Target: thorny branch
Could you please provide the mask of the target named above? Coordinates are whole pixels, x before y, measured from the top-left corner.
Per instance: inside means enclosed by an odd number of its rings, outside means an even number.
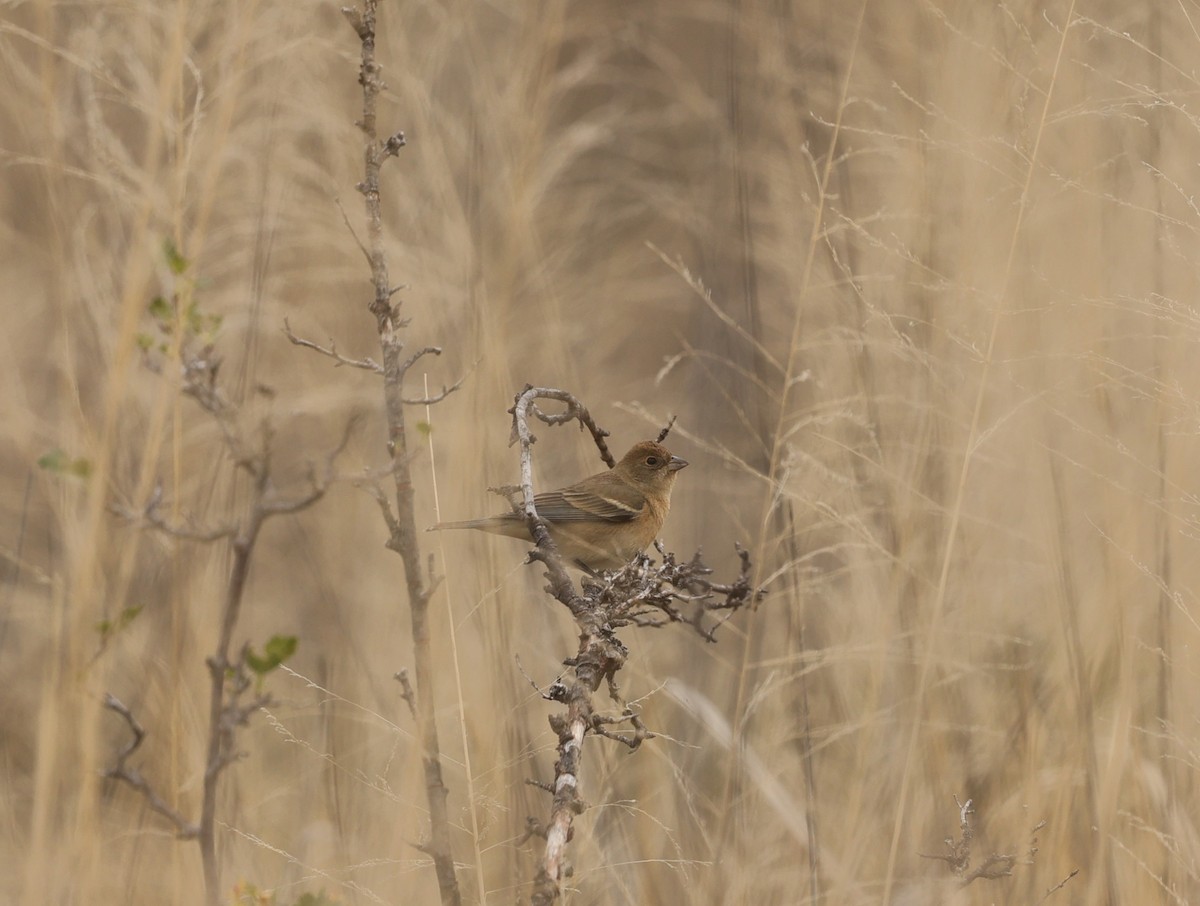
[[[749,555],[739,549],[743,572],[732,585],[713,583],[699,554],[682,564],[658,547],[664,559],[661,567],[642,554],[616,573],[584,578],[581,591],[574,585],[544,521],[537,512],[532,477],[532,446],[536,439],[529,427],[530,416],[552,427],[576,421],[590,432],[602,458],[611,469],[616,463],[604,440],[608,436],[574,395],[558,389],[525,386],[513,404],[512,443],[520,443],[520,496],[511,488],[500,489],[524,516],[535,545],[528,558],[543,563],[549,583],[546,591],[569,609],[581,632],[576,654],[564,662],[574,677],[556,680],[541,695],[566,706],[566,713],[549,716],[550,725],[558,740],[553,784],[529,781],[553,795],[549,822],[528,819],[525,840],[535,836],[546,840],[531,899],[535,906],[548,906],[561,894],[560,883],[567,872],[566,847],[573,833],[573,819],[587,807],[578,790],[583,742],[588,733],[618,741],[633,750],[655,736],[624,701],[615,678],[629,653],[615,631],[627,625],[657,626],[676,621],[691,625],[710,642],[719,624],[705,627],[703,615],[715,611],[733,612],[762,598],[764,591],[751,587]],[[597,713],[592,697],[604,682],[610,698],[622,708],[618,716]],[[551,400],[564,404],[563,412],[549,413],[538,406],[537,400]],[[627,723],[632,732],[618,732],[610,728]],[[658,436],[661,443],[670,428],[669,424]]]
[[[688,625],[709,643],[716,643],[716,631],[741,608],[756,605],[765,595],[765,590],[753,588],[749,552],[737,546],[741,566],[739,576],[732,584],[716,583],[708,579],[713,571],[704,564],[700,551],[684,563],[677,562],[676,556],[656,542],[655,547],[663,559],[661,565],[642,553],[622,569],[601,579],[584,577],[584,588],[596,605],[604,609],[606,622],[615,628],[631,624],[655,629],[674,622]],[[705,616],[712,613],[723,613],[715,622],[706,625]]]

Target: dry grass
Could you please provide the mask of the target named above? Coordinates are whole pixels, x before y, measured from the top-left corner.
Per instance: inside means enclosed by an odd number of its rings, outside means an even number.
[[[587,812],[577,822],[573,903],[1036,903],[1075,867],[1082,871],[1046,903],[1180,903],[1200,901],[1199,514],[1195,472],[1200,434],[1200,317],[1196,310],[1199,7],[1108,2],[1069,5],[874,1],[848,4],[389,3],[379,52],[390,88],[380,127],[405,129],[411,143],[385,174],[392,276],[404,282],[413,344],[443,344],[430,385],[470,372],[465,389],[433,412],[432,446],[443,518],[494,507],[483,488],[513,480],[504,409],[523,382],[572,389],[624,446],[678,412],[674,446],[688,458],[665,540],[734,568],[733,541],[750,544],[774,594],[709,647],[682,631],[635,635],[623,687],[662,737],[635,754],[595,741],[585,755]],[[5,320],[0,357],[0,674],[0,863],[0,900],[24,903],[200,903],[199,858],[130,792],[98,781],[124,730],[100,705],[105,689],[123,698],[151,731],[139,764],[186,813],[198,807],[206,673],[225,562],[214,550],[131,530],[106,512],[109,501],[140,502],[157,481],[182,511],[219,522],[244,499],[212,428],[137,351],[148,303],[170,280],[158,249],[171,236],[193,263],[196,301],[221,316],[225,380],[255,409],[275,412],[282,473],[300,475],[350,413],[366,416],[343,466],[351,472],[383,463],[377,381],[290,346],[281,323],[351,355],[375,355],[366,268],[335,202],[359,223],[356,43],[335,5],[253,2],[3,5],[0,22],[0,250]],[[296,633],[301,651],[269,684],[280,703],[246,732],[221,805],[225,878],[276,890],[280,905],[322,888],[343,903],[435,903],[437,887],[421,852],[424,796],[412,726],[390,675],[410,659],[401,576],[372,502],[346,484],[313,511],[269,526],[252,571],[244,638]],[[505,540],[439,534],[426,545],[447,571],[435,625],[446,668],[439,705],[464,891],[496,904],[516,901],[533,877],[533,848],[513,843],[546,801],[523,780],[548,776],[553,742],[541,703],[514,664],[547,682],[572,648],[572,628]],[[957,888],[943,863],[921,859],[957,832],[956,794],[977,808],[976,863],[993,850],[1019,854],[1013,876]],[[541,432],[541,478],[553,484],[596,464],[575,432]],[[36,467],[52,447],[91,462],[86,480]],[[133,605],[143,611],[102,650],[96,624]],[[430,457],[422,454],[419,519],[435,521]],[[461,702],[452,679],[451,629],[461,665]],[[1031,828],[1044,819],[1035,860],[1026,865]]]

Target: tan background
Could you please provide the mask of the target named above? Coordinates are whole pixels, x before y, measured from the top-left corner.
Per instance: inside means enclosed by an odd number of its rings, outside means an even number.
[[[466,518],[497,506],[484,488],[516,477],[505,409],[526,381],[575,391],[623,449],[678,413],[672,448],[687,458],[664,540],[732,571],[735,540],[750,547],[772,594],[759,613],[738,615],[712,646],[681,630],[624,633],[633,651],[622,685],[661,737],[633,756],[605,741],[588,743],[571,903],[879,903],[1032,903],[1078,868],[1048,903],[1181,903],[1200,899],[1197,565],[1200,318],[1196,311],[1199,10],[1174,4],[875,1],[860,3],[386,3],[381,17],[382,129],[405,129],[411,144],[384,170],[388,249],[417,344],[446,348],[427,368],[432,388],[466,374],[464,389],[432,412],[432,449],[415,460],[420,525],[442,518]],[[98,704],[106,689],[128,702],[151,732],[136,762],[185,813],[198,809],[208,652],[229,560],[225,551],[138,532],[104,510],[112,500],[136,506],[159,481],[170,504],[210,525],[232,518],[246,498],[210,421],[136,350],[150,298],[172,289],[159,247],[170,236],[189,259],[197,304],[224,319],[217,345],[227,392],[276,420],[278,482],[300,479],[354,413],[364,416],[340,468],[350,478],[384,463],[378,380],[288,345],[281,323],[352,356],[375,355],[367,270],[336,202],[362,234],[356,40],[333,3],[7,4],[0,14],[0,414],[0,864],[0,899],[29,903],[200,903],[199,857],[132,793],[95,780],[126,734]],[[345,903],[435,903],[432,871],[412,845],[426,833],[419,759],[392,673],[412,662],[401,572],[372,500],[344,482],[312,511],[269,524],[256,556],[239,642],[293,632],[301,649],[268,686],[279,701],[240,737],[247,757],[226,775],[219,814],[225,881],[275,889],[281,905],[320,888]],[[421,538],[448,577],[436,601],[440,720],[464,891],[509,904],[528,890],[535,850],[515,842],[546,799],[523,782],[553,769],[547,711],[516,666],[547,684],[573,646],[573,630],[513,541],[451,534]],[[975,863],[996,850],[1021,856],[1012,877],[956,889],[945,864],[920,858],[958,830],[954,795],[976,802]],[[599,467],[584,435],[542,429],[538,477],[554,486]],[[55,447],[93,464],[88,481],[37,468],[36,459]],[[102,650],[96,624],[130,606],[143,611]],[[744,728],[742,758],[729,751],[728,724]]]

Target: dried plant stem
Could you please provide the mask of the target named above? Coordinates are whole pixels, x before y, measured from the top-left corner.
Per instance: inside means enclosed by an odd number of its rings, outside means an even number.
[[[389,453],[396,498],[396,511],[388,520],[390,535],[387,545],[403,560],[409,603],[413,639],[418,725],[430,818],[430,839],[425,848],[433,860],[443,904],[460,904],[461,897],[451,850],[447,801],[448,791],[443,782],[440,747],[435,716],[436,701],[429,615],[433,583],[423,575],[417,540],[414,507],[414,494],[407,441],[403,385],[406,372],[424,355],[441,353],[437,347],[426,347],[405,358],[399,303],[393,304],[383,240],[383,227],[380,197],[380,170],[385,160],[396,155],[406,142],[401,131],[380,140],[377,125],[377,100],[384,87],[375,55],[377,0],[364,0],[362,7],[344,7],[343,12],[361,41],[360,85],[364,96],[360,125],[364,134],[364,178],[358,187],[365,200],[367,220],[367,249],[374,291],[369,309],[375,317],[380,340]]]
[[[1017,248],[1029,202],[1031,184],[1038,164],[1038,154],[1069,32],[1074,20],[1075,0],[1071,0],[1063,26],[1052,73],[1045,94],[1045,99],[1030,153],[1010,240],[1006,261],[994,307],[987,345],[983,359],[961,465],[951,506],[937,588],[925,641],[908,740],[885,877],[882,901],[885,906],[891,902],[899,844],[906,827],[906,815],[917,751],[917,743],[924,716],[925,702],[938,634],[944,612],[950,568],[953,562],[968,476],[979,431],[980,420],[996,343],[1007,297]]]
[[[254,505],[247,525],[233,541],[233,560],[227,585],[218,640],[215,651],[207,660],[210,678],[209,728],[198,839],[200,847],[208,902],[213,906],[221,902],[219,869],[216,852],[215,822],[218,782],[223,769],[232,757],[233,727],[225,724],[225,695],[226,677],[232,666],[229,655],[234,631],[240,613],[251,559],[264,516],[262,506]],[[256,505],[261,499],[268,471],[264,468],[255,481]]]
[[[1163,511],[1158,519],[1157,542],[1157,572],[1160,579],[1156,625],[1157,644],[1159,657],[1155,714],[1161,728],[1158,756],[1167,789],[1160,818],[1161,826],[1169,826],[1171,808],[1179,797],[1179,778],[1171,730],[1174,726],[1173,703],[1174,640],[1176,632],[1173,600],[1169,590],[1175,587],[1173,548],[1175,534],[1172,496],[1168,488],[1172,466],[1171,447],[1165,434],[1164,424],[1168,419],[1163,383],[1158,383],[1156,398],[1158,497],[1163,501]],[[1167,270],[1165,250],[1169,245],[1164,224],[1164,188],[1162,180],[1154,180],[1154,243],[1153,290],[1157,298],[1168,297],[1165,276]],[[1164,66],[1162,52],[1165,24],[1161,9],[1154,4],[1150,11],[1149,36],[1151,75],[1154,84],[1162,84]],[[1158,373],[1164,376],[1172,372],[1172,363],[1168,345],[1161,334],[1156,334],[1154,359]],[[1150,145],[1145,158],[1161,169],[1164,158],[1160,131],[1150,130]],[[1161,873],[1163,888],[1173,889],[1174,856],[1169,847],[1163,847]]]
[[[799,704],[800,734],[802,746],[806,802],[805,818],[808,835],[809,890],[812,903],[821,903],[820,838],[817,811],[817,786],[815,776],[815,762],[810,706],[810,678],[803,671],[798,678],[800,698]],[[789,503],[786,511],[788,556],[791,562],[796,562],[800,556],[793,509]],[[797,582],[793,581],[789,590],[798,613],[804,614],[802,597],[803,593]],[[797,628],[797,649],[803,653],[807,650],[803,616]]]
[[[460,736],[463,753],[463,764],[469,804],[468,811],[471,823],[472,843],[475,862],[475,877],[478,900],[481,906],[487,906],[487,893],[484,872],[474,770],[472,764],[467,719],[468,712],[464,697],[461,664],[458,643],[456,623],[451,607],[452,596],[448,579],[443,586],[445,593],[449,618],[448,626],[455,681],[455,689],[458,707]],[[441,517],[436,466],[433,450],[433,419],[431,405],[426,405],[426,424],[430,426],[427,439],[430,462],[430,476],[434,499],[435,516],[440,523]],[[424,375],[424,393],[428,400],[428,376]],[[442,563],[446,561],[443,539],[441,554]]]
[[[272,434],[267,424],[263,424],[261,447],[253,450],[238,436],[227,435],[228,448],[238,467],[249,475],[253,492],[241,527],[200,528],[175,525],[160,514],[161,494],[155,491],[141,513],[115,508],[118,512],[164,534],[202,543],[215,543],[229,539],[233,557],[220,614],[220,626],[213,652],[206,660],[210,676],[208,725],[200,820],[193,824],[176,811],[138,771],[125,763],[141,744],[146,734],[129,709],[110,695],[105,706],[124,718],[134,738],[104,776],[128,784],[145,798],[150,807],[173,822],[181,838],[196,840],[200,849],[207,903],[218,906],[223,902],[216,838],[216,816],[219,781],[224,771],[238,756],[235,743],[238,728],[245,725],[251,715],[270,701],[267,695],[251,691],[252,683],[247,670],[247,646],[234,655],[234,637],[242,610],[250,567],[262,527],[272,516],[292,514],[308,508],[323,497],[332,479],[334,461],[349,440],[350,422],[340,444],[328,454],[323,473],[312,472],[307,489],[293,497],[281,496],[271,485],[271,452]],[[195,398],[216,420],[227,425],[234,424],[229,407],[215,387],[206,381],[185,384],[185,392]],[[196,370],[193,379],[205,373]]]
[[[785,423],[789,414],[788,405],[795,382],[804,306],[798,302],[786,359],[781,377],[776,421],[772,432],[766,491],[760,518],[754,561],[763,568],[769,526],[779,501],[779,472],[784,459],[786,436]],[[808,294],[817,250],[824,227],[825,210],[845,112],[865,18],[870,0],[863,0],[856,23],[850,53],[841,87],[835,120],[817,191],[817,197],[798,294],[800,301]],[[752,626],[745,636],[739,658],[738,682],[732,724],[739,738],[742,733],[748,698],[748,684],[754,634]],[[723,845],[730,827],[735,786],[739,774],[742,743],[740,737],[736,742],[725,778],[719,813],[718,845]]]

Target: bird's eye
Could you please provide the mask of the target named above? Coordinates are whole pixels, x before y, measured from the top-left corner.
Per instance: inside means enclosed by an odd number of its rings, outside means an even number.
[[[659,465],[659,461],[658,457],[652,455],[646,458],[645,462],[648,466],[652,467],[656,467]]]

